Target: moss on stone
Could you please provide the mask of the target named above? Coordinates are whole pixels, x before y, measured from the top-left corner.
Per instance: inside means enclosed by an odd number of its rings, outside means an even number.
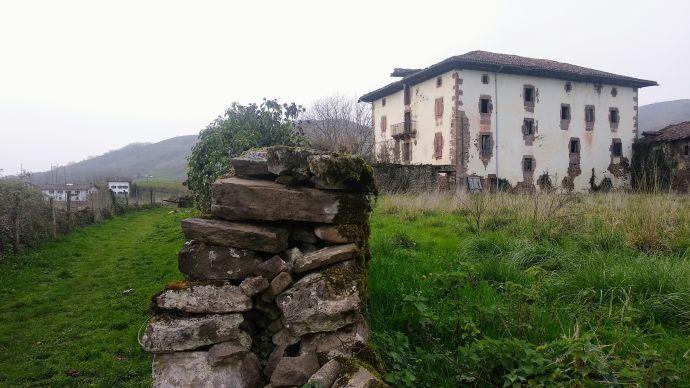
[[[368,193],[376,193],[376,187],[374,181],[374,174],[373,169],[362,157],[348,154],[338,154],[313,155],[309,157],[309,167],[310,171],[317,179],[334,188],[342,187],[344,191],[354,191]]]

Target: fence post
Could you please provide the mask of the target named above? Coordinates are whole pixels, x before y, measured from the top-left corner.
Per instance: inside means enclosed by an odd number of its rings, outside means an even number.
[[[154,194],[153,189],[150,189],[150,205],[153,206],[154,202]]]
[[[50,207],[51,211],[52,221],[52,228],[51,233],[52,231],[52,237],[54,238],[58,237],[57,236],[56,213],[54,203],[54,199],[51,197],[49,200]]]

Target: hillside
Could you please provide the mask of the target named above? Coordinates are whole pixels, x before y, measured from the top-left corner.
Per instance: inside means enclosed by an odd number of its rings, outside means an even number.
[[[686,121],[690,121],[690,99],[681,99],[683,100],[667,101],[641,106],[639,114],[639,126],[642,131],[652,131],[662,129],[668,125]]]
[[[120,149],[111,151],[99,156],[68,165],[65,169],[60,168],[59,179],[77,182],[85,182],[100,181],[109,176],[118,176],[133,179],[142,178],[149,174],[158,179],[175,180],[180,181],[186,179],[186,159],[197,140],[197,135],[190,135],[176,137],[155,143],[139,143],[131,144]],[[33,181],[37,184],[47,183],[51,181],[52,172],[40,172],[34,174]],[[66,177],[62,176],[66,170]]]

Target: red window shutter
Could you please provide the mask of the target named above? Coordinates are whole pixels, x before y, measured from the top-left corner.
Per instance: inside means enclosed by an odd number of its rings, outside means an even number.
[[[381,132],[386,132],[387,126],[387,120],[386,116],[381,116],[380,126]]]
[[[441,97],[442,98],[437,98],[435,101],[435,117],[438,118],[442,118],[443,114],[443,98]]]
[[[442,158],[443,142],[442,132],[437,132],[436,134],[435,132],[434,143],[434,156],[437,160],[438,159]]]

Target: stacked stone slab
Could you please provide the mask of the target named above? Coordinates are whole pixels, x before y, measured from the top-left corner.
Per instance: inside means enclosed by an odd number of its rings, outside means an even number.
[[[153,382],[155,387],[284,387],[301,386],[310,382],[316,387],[371,387],[385,385],[357,356],[367,348],[369,332],[362,311],[366,296],[370,200],[375,191],[372,170],[361,158],[342,154],[326,154],[304,149],[277,146],[253,151],[232,160],[234,173],[213,183],[211,217],[182,220],[182,228],[187,240],[178,257],[179,268],[187,280],[170,285],[152,298],[153,317],[142,338],[143,350],[153,353]]]

